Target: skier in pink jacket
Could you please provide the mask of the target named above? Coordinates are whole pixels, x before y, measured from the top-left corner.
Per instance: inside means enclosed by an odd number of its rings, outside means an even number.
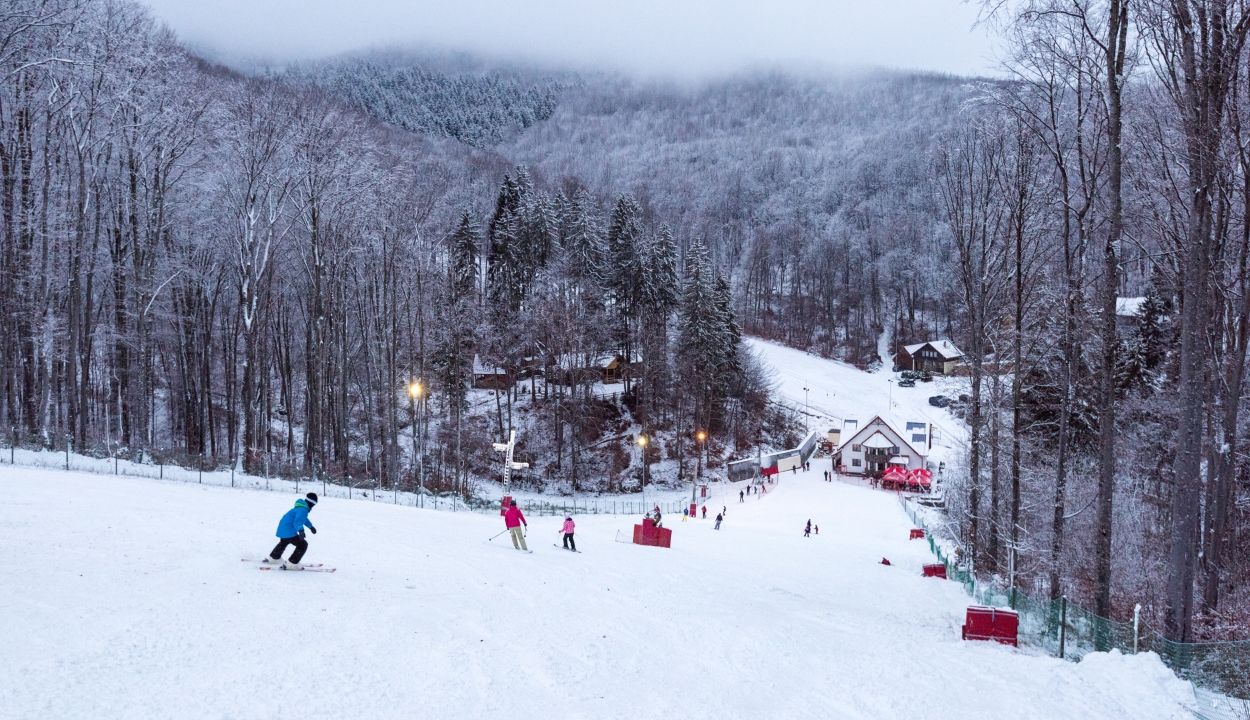
[[[528,525],[515,500],[513,500],[504,517],[506,526],[510,534],[515,549],[517,549],[529,552],[526,546],[524,532],[521,525]]]
[[[569,550],[576,552],[576,548],[574,540],[575,524],[570,515],[566,517],[560,531],[563,535],[563,548]]]

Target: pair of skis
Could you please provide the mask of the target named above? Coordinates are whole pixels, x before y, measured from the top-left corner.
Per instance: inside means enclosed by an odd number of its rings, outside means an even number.
[[[308,564],[302,565],[300,572],[326,572],[331,573],[337,570],[332,567],[328,568],[319,563],[314,564]],[[250,562],[258,562],[258,570],[277,570],[288,571],[284,564],[268,564],[257,561]],[[243,557],[242,562],[249,562],[249,560]]]

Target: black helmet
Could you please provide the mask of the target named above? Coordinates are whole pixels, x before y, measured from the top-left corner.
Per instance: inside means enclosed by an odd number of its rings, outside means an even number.
[[[510,502],[510,506],[512,507],[516,507],[517,506],[517,502],[515,500],[511,500]]]
[[[306,495],[306,500],[312,505],[316,505],[318,501],[318,497],[316,493],[311,492]]]

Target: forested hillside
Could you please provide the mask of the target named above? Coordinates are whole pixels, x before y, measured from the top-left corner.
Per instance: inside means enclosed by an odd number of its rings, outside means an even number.
[[[1177,640],[1244,635],[1250,625],[1250,487],[1242,410],[1250,332],[1250,143],[1245,137],[1246,44],[1201,48],[1171,11],[1131,20],[1159,45],[1152,65],[1115,52],[1125,20],[1097,2],[997,19],[1012,51],[995,82],[883,71],[840,74],[756,73],[684,86],[599,73],[565,74],[385,58],[339,59],[264,75],[241,74],[197,60],[138,5],[114,0],[15,0],[0,8],[0,389],[0,420],[20,445],[183,461],[468,495],[499,466],[491,445],[517,430],[525,484],[550,492],[636,491],[654,462],[664,483],[766,445],[792,443],[796,423],[770,396],[769,379],[739,340],[746,332],[868,367],[885,332],[894,344],[947,337],[965,351],[967,458],[945,472],[942,502],[968,568],[984,582],[1082,601],[1104,616],[1126,621],[1137,602]],[[1244,38],[1250,23],[1215,14],[1202,21]],[[623,382],[599,384],[613,360]]]
[[[277,75],[279,80],[292,85],[316,87],[334,100],[405,130],[453,138],[473,147],[487,147],[497,144],[550,117],[555,109],[563,85],[556,80],[544,78],[531,80],[494,71],[465,72],[445,71],[413,65],[364,59],[356,61],[325,62],[294,66]]]

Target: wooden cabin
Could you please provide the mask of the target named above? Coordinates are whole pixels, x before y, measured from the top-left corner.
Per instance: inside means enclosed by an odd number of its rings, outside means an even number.
[[[498,390],[510,389],[513,383],[512,377],[505,368],[492,366],[483,364],[479,356],[475,355],[473,363],[473,387],[477,389]]]
[[[926,371],[936,374],[950,375],[955,367],[963,358],[962,352],[952,343],[946,340],[939,340],[906,346],[895,355],[895,364],[904,370],[921,371]]]

